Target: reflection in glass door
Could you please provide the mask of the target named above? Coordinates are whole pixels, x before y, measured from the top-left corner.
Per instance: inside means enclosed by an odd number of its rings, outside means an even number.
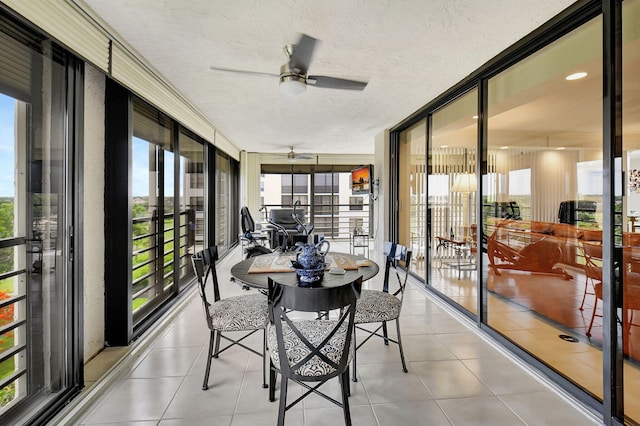
[[[604,188],[602,126],[602,20],[599,16],[488,80],[488,88],[486,172],[483,176],[482,229],[486,239],[486,279],[482,282],[488,305],[487,316],[488,325],[598,399],[603,399],[602,306],[603,288],[602,265],[610,259],[602,259],[603,231]]]
[[[19,52],[32,60],[32,75],[21,75],[28,84],[20,89],[17,81],[5,77],[1,90],[12,92],[11,96],[0,93],[0,424],[11,424],[24,412],[34,413],[34,404],[44,406],[71,386],[70,373],[71,324],[69,303],[71,299],[71,263],[68,255],[69,217],[67,213],[67,186],[71,184],[67,177],[71,175],[67,169],[64,119],[65,67],[33,52],[0,34],[1,43],[10,43],[15,52]],[[21,68],[17,58],[13,64],[23,72],[29,72],[28,66]],[[50,66],[50,75],[42,71]]]
[[[191,260],[191,256],[204,248],[205,238],[204,184],[204,145],[181,129],[179,140],[180,162],[180,178],[179,241],[179,266],[180,270],[179,277],[180,287],[186,286],[194,276]]]
[[[624,357],[624,414],[640,424],[640,212],[640,110],[638,106],[640,102],[640,30],[638,24],[640,20],[640,0],[624,0],[622,10],[622,50],[623,109],[622,113],[623,149],[625,156],[628,181],[624,183],[626,204],[622,212],[626,220],[622,225],[627,238],[623,240],[623,260],[622,301],[619,314]]]
[[[428,229],[425,223],[427,216],[425,211],[426,173],[426,121],[421,121],[400,134],[399,147],[399,158],[398,195],[399,199],[398,212],[398,243],[411,248],[414,260],[411,265],[411,271],[422,277],[425,277],[425,248],[427,244],[427,235]]]
[[[236,215],[229,210],[232,206],[231,202],[232,180],[231,165],[229,157],[220,152],[216,152],[215,162],[215,240],[220,256],[230,250],[231,242],[230,224],[232,223],[231,214]]]
[[[480,259],[478,245],[478,222],[475,211],[477,195],[476,148],[478,135],[477,124],[477,100],[478,92],[474,89],[433,113],[431,123],[432,127],[429,154],[428,192],[429,196],[429,215],[432,235],[430,256],[432,265],[430,279],[431,285],[450,299],[472,313],[477,313],[478,262]]]

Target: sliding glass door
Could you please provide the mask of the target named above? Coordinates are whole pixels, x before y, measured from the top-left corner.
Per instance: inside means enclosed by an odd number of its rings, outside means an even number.
[[[132,253],[132,309],[135,323],[172,295],[175,280],[174,269],[174,249],[176,220],[174,212],[174,172],[175,168],[173,122],[142,102],[134,102],[134,135],[132,147],[132,162],[133,166],[131,200],[133,220]]]
[[[73,183],[68,154],[74,151],[66,144],[70,140],[67,103],[69,82],[73,82],[73,71],[65,66],[63,53],[50,43],[24,32],[13,33],[13,24],[5,28],[0,16],[0,114],[0,424],[22,424],[26,418],[35,418],[59,400],[78,384],[72,361],[77,355],[78,336],[74,334],[74,313],[72,284],[72,250],[73,227],[70,193]]]
[[[194,135],[181,128],[179,139],[180,163],[179,176],[180,180],[179,191],[179,229],[178,233],[179,241],[179,280],[181,288],[188,284],[195,277],[191,261],[191,256],[204,248],[205,238],[205,214],[204,193],[205,189],[204,180],[204,144]]]
[[[603,268],[603,232],[604,188],[602,129],[602,18],[596,18],[488,80],[487,149],[486,171],[483,177],[483,207],[482,230],[486,237],[487,275],[482,286],[488,301],[487,323],[494,329],[598,399],[603,399],[603,372],[602,273],[597,277],[592,273]]]
[[[428,171],[429,217],[431,236],[430,260],[432,265],[430,282],[433,287],[473,314],[477,314],[477,305],[478,263],[482,261],[478,241],[479,225],[475,207],[478,193],[476,166],[478,130],[477,102],[478,90],[474,89],[434,112],[431,119],[431,132]]]
[[[399,161],[398,194],[400,201],[398,205],[398,242],[411,248],[413,252],[413,261],[411,265],[412,271],[424,278],[426,270],[425,257],[428,230],[425,220],[427,219],[425,198],[426,194],[426,158],[425,154],[427,145],[426,121],[423,120],[400,134],[399,149]]]

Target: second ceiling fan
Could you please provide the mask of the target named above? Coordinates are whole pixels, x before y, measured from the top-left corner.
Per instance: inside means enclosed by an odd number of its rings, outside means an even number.
[[[361,91],[366,87],[367,82],[358,81],[326,76],[312,75],[308,75],[308,71],[316,45],[318,40],[302,33],[299,40],[296,44],[285,45],[284,49],[285,53],[289,58],[288,62],[284,64],[280,67],[280,74],[267,73],[256,71],[240,70],[210,66],[212,70],[274,77],[278,77],[281,90],[285,93],[293,95],[303,93],[308,85],[319,88],[325,88],[347,90],[356,90]]]
[[[294,149],[294,145],[289,147],[290,151],[287,154],[287,160],[290,162],[294,162],[297,160],[305,160],[312,159],[313,155],[312,154],[304,153],[296,153]]]

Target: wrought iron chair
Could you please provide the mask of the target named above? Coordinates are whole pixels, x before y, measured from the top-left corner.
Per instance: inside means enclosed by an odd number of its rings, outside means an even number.
[[[302,287],[282,285],[269,279],[269,324],[267,333],[270,356],[270,401],[275,401],[275,388],[276,372],[281,374],[278,426],[284,425],[285,412],[310,394],[315,393],[343,408],[345,425],[351,425],[350,411],[348,402],[349,390],[349,364],[352,352],[355,306],[361,290],[362,280],[361,275],[354,282],[338,287]],[[317,389],[329,380],[336,377],[340,380],[342,401],[335,400]],[[287,405],[288,380],[296,382],[306,389],[306,393]],[[304,319],[306,313],[329,312],[338,312],[338,319]],[[317,382],[313,386],[306,382]]]
[[[404,291],[405,291],[412,254],[411,250],[404,246],[390,242],[384,242],[384,253],[386,257],[383,287],[381,291],[364,289],[356,305],[354,340],[357,329],[370,334],[358,344],[356,342],[353,358],[353,382],[357,381],[356,370],[356,353],[359,348],[370,339],[375,336],[383,338],[386,346],[390,342],[398,344],[403,371],[407,373],[402,344],[399,318],[401,311]],[[387,321],[396,321],[397,340],[390,338],[387,331]],[[390,292],[390,281],[391,269],[395,272],[398,284],[397,291]],[[373,330],[357,325],[359,324],[382,323]],[[404,266],[403,279],[398,266]]]
[[[237,345],[246,349],[262,358],[263,370],[263,388],[267,388],[266,379],[265,359],[266,349],[266,329],[268,306],[267,299],[263,293],[255,293],[225,298],[221,298],[215,263],[218,258],[217,246],[212,246],[201,251],[192,256],[192,263],[198,279],[198,288],[210,334],[207,362],[202,389],[207,391],[212,360],[231,347]],[[263,331],[263,346],[262,353],[242,343],[247,338],[259,331]],[[209,302],[206,292],[206,285],[210,276],[213,287],[213,303]],[[248,332],[238,339],[233,339],[223,334],[231,332]],[[231,343],[220,350],[220,343],[222,338]]]

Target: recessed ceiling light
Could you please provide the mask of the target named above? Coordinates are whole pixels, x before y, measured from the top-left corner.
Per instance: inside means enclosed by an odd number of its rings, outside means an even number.
[[[441,145],[441,148],[447,148],[450,146],[446,145]]]
[[[565,79],[570,81],[573,80],[577,80],[583,78],[587,76],[587,73],[585,72],[576,72],[565,77]]]
[[[565,147],[557,147],[556,150],[565,150]]]
[[[475,115],[471,117],[474,119],[478,119],[478,115]]]
[[[501,150],[505,150],[509,148],[508,146],[504,146],[500,147]]]

